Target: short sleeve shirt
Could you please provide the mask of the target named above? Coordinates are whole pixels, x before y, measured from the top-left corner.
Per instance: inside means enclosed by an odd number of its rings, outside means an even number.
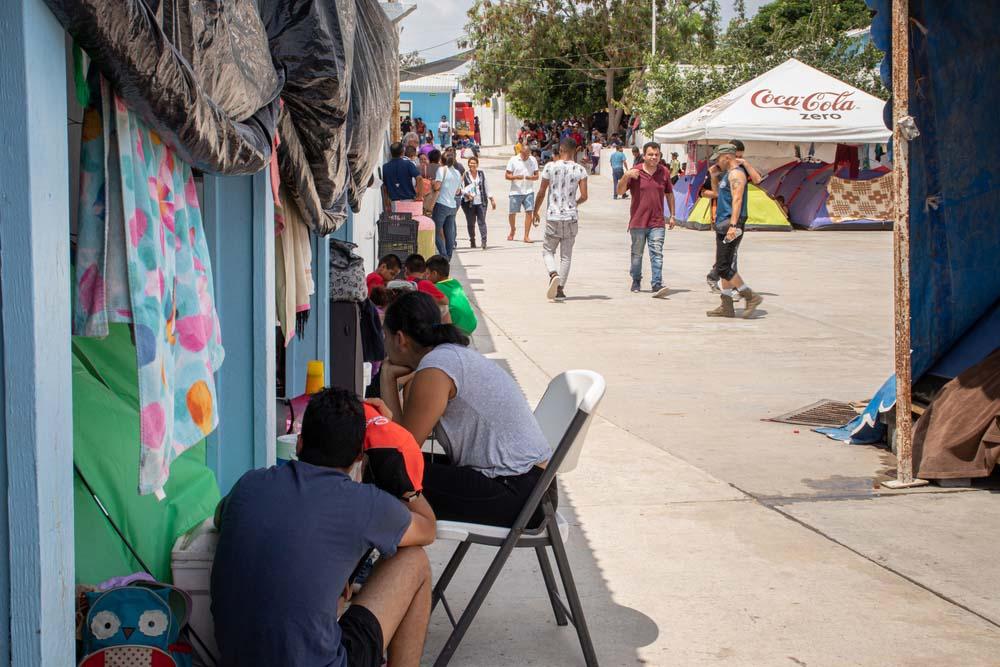
[[[510,181],[510,194],[528,194],[534,191],[533,181],[524,179],[531,177],[539,171],[537,160],[532,156],[525,160],[520,157],[520,155],[516,155],[509,160],[506,167],[506,171],[510,172],[517,180]]]
[[[449,400],[436,429],[436,433],[454,465],[470,467],[491,478],[524,474],[537,464],[550,459],[552,451],[517,383],[503,368],[477,351],[459,345],[445,344],[436,347],[423,357],[417,368],[418,373],[431,367],[445,373],[455,385],[457,395]]]
[[[612,169],[617,170],[623,170],[627,159],[626,153],[620,151],[616,151],[611,154],[610,158],[610,162]]]
[[[637,168],[640,177],[630,180],[629,189],[631,197],[631,204],[629,229],[645,229],[665,227],[664,209],[666,196],[672,196],[672,187],[669,169],[659,164],[653,175],[648,174],[642,166]]]
[[[542,172],[541,178],[549,182],[549,193],[547,201],[547,220],[578,220],[577,201],[577,191],[579,183],[587,178],[587,170],[576,162],[559,160],[547,164]]]
[[[295,460],[282,466],[250,471],[236,483],[224,506],[211,580],[212,610],[222,665],[314,665],[345,667],[348,663],[337,618],[337,601],[362,556],[374,546],[386,557],[394,554],[412,519],[404,503],[372,485],[357,483],[340,471]]]
[[[418,169],[410,160],[403,158],[397,158],[385,163],[382,170],[384,182],[390,201],[412,200],[416,198],[414,179],[420,175]]]
[[[436,203],[451,209],[457,208],[460,195],[458,192],[461,186],[461,178],[459,172],[455,169],[442,166],[438,170],[434,180],[441,183],[440,193]]]

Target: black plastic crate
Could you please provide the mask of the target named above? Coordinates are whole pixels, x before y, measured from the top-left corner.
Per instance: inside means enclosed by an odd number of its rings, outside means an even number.
[[[408,256],[417,252],[418,234],[418,223],[412,217],[411,213],[383,213],[380,217],[378,223],[378,234],[379,238],[378,251],[378,259],[388,254],[394,254],[404,261]]]

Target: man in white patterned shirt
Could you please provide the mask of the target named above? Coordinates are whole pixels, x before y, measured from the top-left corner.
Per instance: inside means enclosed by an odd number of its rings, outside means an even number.
[[[547,296],[550,300],[566,298],[564,290],[570,270],[573,248],[578,229],[578,205],[584,203],[588,197],[586,169],[574,160],[578,146],[572,138],[566,138],[560,144],[560,155],[558,160],[546,164],[541,175],[541,183],[537,196],[539,202],[544,201],[547,193],[546,223],[543,247],[543,258],[549,274]],[[535,206],[534,216],[536,224],[540,217],[539,206]],[[560,259],[557,265],[555,254],[558,247]]]

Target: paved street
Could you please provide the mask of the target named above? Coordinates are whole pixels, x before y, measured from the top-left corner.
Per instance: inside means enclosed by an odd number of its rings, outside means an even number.
[[[482,161],[499,208],[489,214],[490,250],[469,249],[461,212],[455,274],[463,279],[480,315],[474,344],[512,372],[532,404],[540,398],[550,378],[569,368],[589,368],[604,374],[609,386],[577,470],[560,478],[561,510],[573,524],[569,550],[601,664],[794,666],[993,665],[1000,663],[1000,600],[991,589],[1000,576],[995,548],[1000,522],[996,496],[986,489],[885,493],[877,484],[896,468],[887,450],[834,442],[800,427],[761,421],[824,398],[865,400],[892,371],[891,234],[878,232],[750,233],[741,248],[740,272],[766,298],[755,320],[709,320],[703,313],[719,303],[703,283],[715,251],[711,234],[680,229],[667,233],[664,282],[674,290],[667,300],[650,299],[647,257],[643,294],[628,293],[627,201],[612,201],[609,171],[590,178],[591,200],[584,204],[566,302],[549,303],[540,243],[507,242],[505,156]],[[451,664],[456,665],[584,665],[572,628],[556,628],[534,555],[515,553]],[[488,564],[492,550],[476,546],[449,590],[452,607],[460,609]],[[450,627],[440,608],[432,620],[426,663],[431,664]],[[431,548],[438,574],[453,544],[440,543]]]

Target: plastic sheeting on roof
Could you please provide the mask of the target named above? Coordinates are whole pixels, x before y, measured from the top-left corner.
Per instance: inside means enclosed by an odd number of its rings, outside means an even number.
[[[234,0],[224,3],[200,3],[195,0],[168,0],[171,36],[166,35],[146,0],[45,0],[49,8],[104,76],[112,82],[119,96],[157,132],[182,160],[202,170],[227,174],[257,173],[268,165],[277,114],[277,97],[282,83],[272,64],[254,0]],[[173,38],[182,44],[183,54],[172,42]]]
[[[728,140],[731,136],[744,140],[847,143],[883,143],[891,136],[882,119],[883,101],[793,58],[726,94],[654,131],[654,139],[661,142],[681,142],[701,140]]]
[[[357,17],[354,2],[319,0],[262,0],[261,12],[275,62],[286,72],[286,81],[282,96],[284,103],[280,125],[279,168],[281,176],[311,229],[321,235],[334,231],[346,221],[347,147],[346,122],[349,111]]]
[[[357,20],[353,66],[356,74],[351,80],[351,99],[347,129],[347,151],[350,173],[348,201],[352,209],[357,210],[380,159],[385,126],[379,120],[391,117],[398,73],[398,37],[395,29],[376,0],[356,0]]]

